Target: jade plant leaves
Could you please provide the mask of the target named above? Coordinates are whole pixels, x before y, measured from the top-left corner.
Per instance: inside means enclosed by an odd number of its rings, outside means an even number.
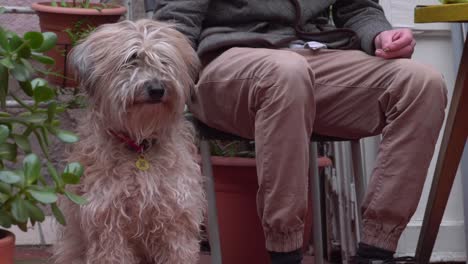
[[[26,32],[23,38],[28,41],[31,49],[36,49],[40,48],[44,40],[43,34],[42,34],[39,32]]]
[[[26,156],[23,161],[23,167],[25,176],[28,184],[32,184],[33,183],[39,178],[40,174],[41,164],[39,159],[37,155],[32,153]]]
[[[68,164],[64,170],[64,172],[62,175],[63,181],[68,184],[75,184],[79,183],[80,177],[82,176],[83,172],[83,168],[80,163],[75,162],[71,162],[73,163]]]
[[[50,204],[55,203],[58,199],[57,195],[52,191],[42,190],[43,191],[37,190],[33,190],[31,189],[27,191],[33,198],[39,202],[46,204]]]
[[[44,32],[43,34],[42,32],[43,40],[43,41],[40,47],[32,50],[38,52],[44,52],[50,50],[54,47],[55,47],[57,41],[57,37],[55,33],[51,32]]]

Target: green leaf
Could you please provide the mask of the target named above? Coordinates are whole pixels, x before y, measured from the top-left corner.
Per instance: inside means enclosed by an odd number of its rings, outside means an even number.
[[[15,51],[25,42],[14,32],[9,32],[10,39],[10,43],[11,51]]]
[[[2,28],[0,26],[0,47],[3,49],[7,51],[8,51],[12,50],[10,48],[9,42],[8,40],[6,31]]]
[[[10,133],[10,130],[8,126],[4,125],[0,125],[0,144],[5,142],[8,137]]]
[[[6,8],[5,8],[1,6],[0,7],[0,14],[2,14],[6,12]]]
[[[27,59],[22,58],[20,59],[23,64],[30,73],[34,73],[35,71],[34,67],[32,65]]]
[[[26,223],[28,219],[28,212],[25,203],[25,201],[19,197],[17,197],[12,201],[11,208],[11,212],[14,219],[18,222],[22,223]]]
[[[1,181],[8,184],[13,184],[21,181],[21,177],[16,173],[12,171],[11,171],[4,170],[0,171],[0,181]]]
[[[7,107],[6,106],[6,96],[8,93],[9,77],[9,73],[7,67],[0,65],[0,106],[3,108]]]
[[[39,86],[47,86],[48,82],[44,79],[40,78],[36,78],[31,81],[31,84],[34,89],[35,88]]]
[[[55,135],[62,141],[66,143],[73,143],[77,142],[79,138],[74,133],[64,130],[59,129],[55,129],[54,132]]]
[[[27,232],[28,231],[27,228],[27,222],[23,222],[25,223],[15,223],[19,229],[23,231],[23,232]]]
[[[5,183],[0,181],[0,192],[2,193],[9,194],[10,196],[11,192],[11,188],[10,184]]]
[[[29,44],[32,49],[36,49],[40,48],[44,40],[43,34],[39,32],[29,31],[31,32],[26,32],[23,37],[25,40],[29,41]]]
[[[27,45],[23,45],[16,51],[19,58],[23,58],[26,59],[30,58],[32,53],[31,52],[31,48]]]
[[[37,61],[47,65],[51,65],[55,64],[55,60],[52,58],[51,57],[39,54],[33,52],[31,55],[31,58]]]
[[[51,4],[51,6],[56,7],[57,7],[57,5],[56,1],[52,1]]]
[[[47,111],[48,117],[47,121],[50,122],[52,122],[55,116],[57,107],[57,103],[54,101],[55,102],[51,102],[48,106]]]
[[[0,64],[1,64],[9,69],[13,69],[14,67],[13,61],[10,59],[12,58],[6,57],[0,60]]]
[[[63,181],[68,184],[78,184],[83,173],[83,167],[77,162],[72,162],[65,167],[64,172],[62,176]]]
[[[21,82],[24,82],[30,79],[30,73],[24,65],[20,64],[15,64],[15,65],[14,69],[11,70],[11,74],[15,77],[15,79]]]
[[[13,220],[9,215],[0,208],[0,226],[1,226],[5,228],[10,228],[12,224]]]
[[[25,202],[24,204],[29,215],[31,219],[32,220],[41,222],[45,220],[45,218],[44,214],[41,209],[29,201],[27,200],[23,201]]]
[[[20,86],[26,95],[31,96],[33,95],[33,91],[32,86],[30,81],[25,81],[23,82],[19,82]]]
[[[53,99],[55,96],[55,91],[49,87],[47,86],[38,86],[33,89],[34,97],[35,102],[39,103]]]
[[[87,200],[84,198],[73,193],[66,191],[65,190],[65,194],[70,200],[79,205],[83,205],[87,203]]]
[[[49,162],[47,163],[48,171],[49,173],[52,178],[56,184],[56,186],[60,188],[61,189],[63,189],[64,185],[65,185],[62,179],[59,177],[57,172],[54,166]]]
[[[22,149],[25,153],[30,153],[31,151],[31,146],[28,137],[23,135],[13,135],[13,137],[18,147]]]
[[[5,193],[0,192],[0,206],[6,202],[9,198],[9,195],[3,194]]]
[[[2,143],[4,144],[0,144],[0,159],[5,159],[9,161],[16,161],[17,151],[16,145],[15,144],[7,143]]]
[[[55,217],[60,224],[65,225],[66,225],[66,221],[64,216],[63,214],[56,204],[57,203],[52,203],[51,206],[52,212]]]
[[[39,202],[46,204],[50,204],[55,203],[58,199],[57,195],[52,191],[42,190],[43,191],[37,190],[28,189],[27,192],[33,196],[33,198]]]
[[[41,163],[37,155],[33,153],[31,153],[26,156],[23,161],[23,165],[25,176],[29,185],[37,181],[38,178],[40,174],[41,164]]]
[[[57,41],[57,36],[55,33],[51,32],[44,32],[43,34],[42,32],[43,38],[43,42],[41,46],[38,48],[34,50],[37,52],[44,52],[52,49],[56,45]]]
[[[47,114],[43,113],[34,113],[28,116],[22,116],[21,119],[23,121],[38,124],[42,123],[47,120]]]

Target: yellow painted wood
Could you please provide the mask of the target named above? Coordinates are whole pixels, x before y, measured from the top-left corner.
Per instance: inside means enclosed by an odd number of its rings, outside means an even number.
[[[446,4],[426,6],[417,6],[415,9],[415,23],[421,23],[444,22],[468,22],[468,3],[463,3],[459,4]]]

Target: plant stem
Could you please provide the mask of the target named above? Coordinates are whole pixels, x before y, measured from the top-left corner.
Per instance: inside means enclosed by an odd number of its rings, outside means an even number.
[[[19,104],[23,107],[27,109],[31,112],[34,112],[34,109],[30,107],[26,104],[19,98],[17,97],[12,93],[10,93],[11,97]]]
[[[39,133],[35,130],[33,130],[33,132],[38,140],[40,146],[43,153],[47,160],[49,160],[48,148],[45,146],[44,141]]]

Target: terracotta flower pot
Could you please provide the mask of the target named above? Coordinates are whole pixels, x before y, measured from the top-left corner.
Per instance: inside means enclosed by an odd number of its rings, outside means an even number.
[[[12,264],[14,263],[15,241],[15,235],[12,233],[6,230],[0,229],[0,263],[3,264]]]
[[[258,186],[255,159],[244,158],[220,157],[212,157],[213,171],[215,186],[216,198],[222,255],[224,264],[236,264],[240,263],[253,264],[266,264],[270,263],[268,254],[265,248],[265,240],[262,227],[257,213],[256,204],[256,197]],[[304,247],[306,247],[309,241],[312,224],[312,215],[310,209],[307,214],[304,238]],[[323,158],[326,160],[319,160],[319,166],[326,166],[330,163],[328,158]]]
[[[55,65],[53,71],[63,76],[67,76],[64,78],[50,75],[47,79],[51,82],[62,87],[72,87],[76,86],[73,75],[68,67],[66,57],[71,49],[72,41],[66,32],[67,29],[73,29],[78,24],[83,29],[87,29],[88,26],[95,27],[104,24],[117,22],[120,18],[126,12],[126,8],[121,6],[109,6],[103,9],[98,9],[99,4],[92,4],[92,8],[73,8],[57,7],[51,6],[50,2],[32,3],[32,9],[34,9],[39,17],[40,28],[42,32],[53,32],[58,35],[57,47],[45,54],[55,59]]]

